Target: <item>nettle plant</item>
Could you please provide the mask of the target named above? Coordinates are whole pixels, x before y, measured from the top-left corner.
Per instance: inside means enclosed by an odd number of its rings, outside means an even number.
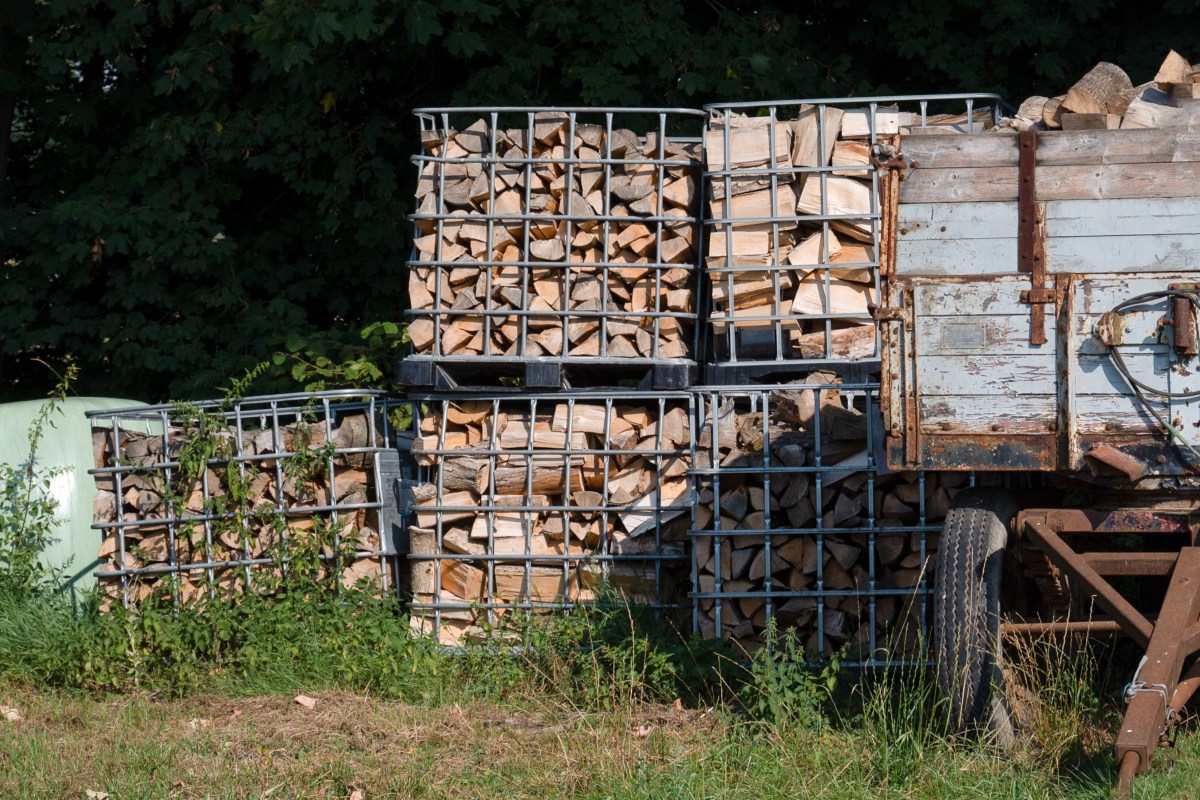
[[[177,465],[165,490],[166,507],[177,522],[177,540],[187,547],[202,550],[207,563],[253,558],[258,562],[249,568],[255,594],[341,592],[340,567],[354,557],[357,544],[356,531],[347,531],[323,506],[329,505],[325,494],[337,448],[324,434],[326,424],[309,410],[301,410],[295,423],[277,431],[285,441],[272,441],[278,456],[245,457],[223,412],[229,410],[223,403],[215,411],[178,403],[170,418],[180,444],[175,458]],[[231,602],[247,589],[245,567],[230,568],[237,576],[214,582],[209,598]],[[175,596],[180,578],[162,584],[168,596]]]
[[[47,468],[38,464],[38,450],[47,426],[53,427],[55,414],[61,414],[61,403],[78,375],[78,368],[73,362],[68,362],[48,400],[42,405],[27,432],[28,456],[24,462],[14,465],[0,463],[0,588],[30,591],[50,582],[56,577],[41,561],[41,553],[53,540],[53,528],[56,522],[57,503],[52,492],[52,482],[65,468]]]

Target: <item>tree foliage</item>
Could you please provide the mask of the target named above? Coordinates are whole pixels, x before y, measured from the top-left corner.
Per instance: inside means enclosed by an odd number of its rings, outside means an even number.
[[[378,368],[338,372],[339,363],[374,364],[368,353],[395,347],[375,323],[401,321],[415,142],[414,106],[497,103],[516,104],[699,106],[717,100],[859,95],[870,92],[1000,91],[1015,102],[1032,93],[1059,93],[1098,59],[1120,62],[1138,82],[1146,79],[1171,45],[1198,59],[1178,37],[1199,3],[1173,0],[1158,14],[1109,2],[1005,0],[887,4],[873,0],[817,0],[813,3],[619,0],[324,0],[317,4],[278,0],[9,0],[0,11],[0,362],[10,395],[30,396],[43,389],[34,359],[77,358],[82,368],[80,391],[148,399],[209,394],[227,377],[282,351],[333,379],[385,381]],[[285,359],[261,390],[313,377]]]

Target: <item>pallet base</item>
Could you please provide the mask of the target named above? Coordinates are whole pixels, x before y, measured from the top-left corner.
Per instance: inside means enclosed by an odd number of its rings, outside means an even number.
[[[706,365],[704,369],[704,381],[707,386],[735,386],[753,384],[786,383],[816,372],[833,372],[848,384],[859,384],[878,383],[880,379],[880,360],[874,359],[854,362],[832,360],[824,361],[748,361]]]
[[[490,391],[555,390],[566,391],[579,388],[615,387],[634,388],[641,390],[668,390],[689,388],[697,382],[698,366],[692,362],[627,365],[618,363],[566,363],[559,361],[536,361],[498,363],[483,361],[441,361],[420,356],[403,359],[397,367],[397,382],[401,385],[438,391],[457,391],[479,389]]]

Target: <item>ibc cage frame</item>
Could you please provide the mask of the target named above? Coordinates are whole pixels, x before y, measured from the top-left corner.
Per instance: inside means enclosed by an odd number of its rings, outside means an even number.
[[[483,303],[476,308],[443,302],[445,280],[434,281],[431,308],[408,308],[411,321],[432,320],[432,352],[410,354],[401,365],[401,383],[453,391],[459,389],[461,372],[445,373],[468,365],[510,373],[525,366],[527,387],[560,388],[563,367],[634,368],[654,372],[654,388],[669,389],[689,386],[700,356],[700,268],[702,253],[702,110],[685,108],[609,107],[470,106],[417,108],[424,152],[411,158],[418,171],[418,209],[411,215],[416,237],[437,233],[432,258],[424,258],[414,242],[409,265],[410,285],[416,270],[433,269],[441,279],[454,268],[473,267],[485,270]],[[633,222],[654,228],[649,263],[635,265],[653,272],[653,300],[665,297],[664,273],[682,268],[692,272],[685,286],[692,293],[691,310],[658,310],[658,303],[644,310],[613,311],[612,279],[632,264],[612,259],[612,247],[621,231]],[[576,178],[600,169],[598,186],[604,187],[602,207],[594,210],[577,191],[559,191],[565,206],[546,214],[532,209],[534,174],[552,164],[564,170],[563,187],[574,187]],[[613,214],[612,179],[616,172],[644,165],[653,166],[655,202],[652,214],[633,216]],[[487,175],[487,196],[478,196],[484,211],[456,214],[447,202],[448,170],[477,166]],[[449,259],[445,227],[466,219],[484,226],[483,258]],[[654,343],[649,354],[617,356],[609,352],[610,325],[631,322],[640,327],[649,320]],[[455,319],[482,319],[483,351],[475,355],[443,350],[445,328]],[[619,122],[653,117],[654,157],[628,157]],[[446,154],[453,133],[463,134],[452,123],[465,116],[485,119],[481,152],[457,156]],[[537,296],[531,275],[537,269],[561,273],[561,296],[554,310],[530,310]],[[669,170],[688,169],[695,174],[691,208],[668,207],[664,192]],[[560,157],[533,155],[539,126],[565,119],[565,140],[573,143]],[[530,253],[537,226],[555,226],[566,245],[562,260],[538,260]],[[592,263],[574,259],[572,246],[582,226],[600,225],[600,258]],[[562,326],[562,340],[556,352],[530,353],[530,332],[548,324]],[[580,355],[567,330],[584,322],[599,326],[599,351],[594,355]],[[599,300],[595,309],[570,309],[574,282],[599,277]],[[504,286],[495,272],[517,269],[519,298],[512,308],[496,308],[495,292]],[[510,141],[501,126],[511,119],[524,120],[520,129],[526,145],[521,155],[499,154],[500,140]],[[497,205],[499,173],[506,173],[520,190],[520,208],[500,210]],[[664,253],[664,234],[688,230],[693,258],[680,262],[673,253]],[[580,132],[600,124],[603,143],[599,158],[584,158],[579,152]],[[687,355],[664,355],[661,345],[667,323],[687,334]],[[493,332],[516,319],[515,353],[498,352],[493,345]],[[498,244],[513,239],[508,230],[519,227],[519,260],[496,259]],[[695,147],[695,158],[689,159],[672,145]],[[689,121],[695,122],[695,133],[680,130]],[[576,373],[581,382],[588,383],[589,373]],[[641,142],[638,128],[630,131]]]
[[[380,456],[393,450],[404,431],[393,425],[391,415],[411,405],[383,391],[346,389],[307,393],[286,393],[225,400],[153,405],[86,412],[94,432],[102,430],[107,441],[96,453],[104,452],[111,465],[88,470],[98,484],[111,482],[117,507],[113,519],[93,522],[92,528],[115,540],[111,554],[118,559],[118,568],[100,569],[96,575],[102,584],[115,581],[124,607],[134,606],[131,590],[144,580],[172,578],[170,589],[174,605],[182,605],[180,577],[201,573],[204,582],[201,594],[216,596],[219,571],[240,570],[246,594],[254,591],[255,570],[278,566],[285,579],[292,563],[287,551],[292,532],[286,521],[326,514],[334,532],[332,552],[317,555],[327,570],[346,568],[339,560],[377,559],[380,594],[396,594],[399,523],[392,484],[404,473],[400,461]],[[204,453],[204,472],[199,481],[200,509],[191,509],[169,493],[162,495],[158,515],[126,519],[121,507],[126,488],[140,475],[155,476],[161,487],[169,487],[184,473],[179,454],[189,439],[180,435],[208,414],[221,419],[232,434],[219,433],[233,448],[227,455]],[[257,468],[268,472],[276,500],[272,506],[224,510],[212,500],[225,490],[211,482],[213,471],[233,465],[241,482]],[[308,453],[319,453],[325,482],[332,488],[323,501],[315,496],[312,503],[287,501],[286,481],[297,479],[288,475],[288,460],[311,458]],[[364,512],[376,514],[378,545],[342,552],[343,518]],[[166,563],[128,568],[133,549],[144,532],[166,528]],[[279,531],[282,557],[252,554],[251,520],[269,517],[286,523]],[[351,469],[337,462],[358,463],[367,469],[373,485],[362,487],[364,498],[338,497],[338,476]],[[240,558],[214,558],[216,527],[236,519],[241,531]],[[297,449],[287,427],[301,425],[316,431],[328,447],[309,450],[307,434]],[[184,533],[202,527],[202,561],[180,562],[181,546],[196,546]],[[145,439],[146,454],[136,457],[122,457],[123,437]],[[340,423],[361,416],[366,429],[349,430],[343,443],[338,441]],[[268,450],[259,451],[259,439]]]
[[[838,312],[832,305],[830,234],[852,225],[859,230],[852,238],[869,246],[864,258],[838,262],[836,270],[870,270],[869,299],[877,304],[880,296],[880,268],[894,244],[894,231],[888,230],[886,207],[896,202],[901,172],[914,165],[901,154],[897,137],[904,127],[924,132],[975,133],[984,129],[983,115],[990,111],[990,125],[997,124],[1004,103],[1000,96],[990,92],[737,102],[706,105],[708,120],[705,139],[705,176],[710,213],[705,214],[707,275],[712,286],[707,329],[708,381],[711,385],[741,384],[786,370],[831,368],[845,373],[850,380],[864,380],[878,373],[879,345],[877,334],[868,351],[834,352],[835,324],[874,325],[869,310]],[[797,349],[790,340],[789,325],[800,331],[797,317],[784,307],[793,301],[783,279],[788,271],[818,273],[819,311],[805,311],[802,318],[816,325],[816,341]],[[731,164],[734,124],[743,115],[766,115],[766,155],[764,164],[741,167]],[[833,164],[830,157],[841,131],[828,127],[834,113],[862,116],[854,140],[867,144],[869,155],[862,163]],[[869,210],[838,213],[830,207],[829,180],[844,177],[869,179]],[[769,272],[770,313],[737,314],[737,277]],[[795,265],[782,265],[782,236],[803,225],[820,236],[816,263],[807,260]],[[771,250],[763,263],[738,264],[733,235],[739,228],[768,229]],[[814,164],[792,164],[792,148],[781,154],[777,137],[790,134],[777,128],[793,122],[799,138],[799,122],[811,116],[816,140],[807,142]],[[770,191],[770,213],[741,217],[732,213],[736,182],[748,182]],[[780,208],[780,185],[803,185],[815,175],[820,182],[819,204],[801,213],[804,198],[797,189],[797,208]],[[930,107],[957,107],[966,109],[961,121],[930,115]],[[724,248],[710,247],[713,234],[723,234]],[[726,309],[720,309],[717,297],[724,293]],[[909,125],[900,124],[901,113],[907,113]],[[722,198],[726,198],[722,213],[717,213]],[[850,362],[864,362],[851,370]],[[720,152],[714,159],[713,144]]]
[[[699,525],[700,514],[693,516],[692,542],[693,628],[706,634],[706,616],[715,637],[735,639],[748,650],[767,644],[760,636],[766,620],[777,620],[788,603],[813,633],[806,646],[810,663],[819,663],[837,651],[827,632],[827,617],[834,612],[850,618],[851,613],[833,607],[851,603],[858,609],[853,619],[868,635],[834,637],[853,647],[840,662],[845,666],[874,667],[924,664],[930,610],[929,535],[940,533],[941,523],[928,520],[927,499],[932,487],[925,472],[901,475],[888,470],[882,448],[882,429],[876,384],[797,383],[768,386],[720,386],[694,390],[698,424],[696,454],[691,474],[699,505],[711,503],[710,522]],[[886,526],[875,497],[889,474],[898,482],[911,478],[919,501],[911,517]],[[730,485],[762,487],[761,526],[742,527],[744,523],[722,515],[722,496]],[[728,588],[742,572],[722,573],[743,541],[762,548],[759,557],[766,566],[757,586]],[[861,478],[865,503],[849,525],[827,524],[840,483],[855,475]],[[881,561],[879,546],[885,539],[895,544],[891,551],[907,549],[920,565],[913,586],[897,586]],[[829,543],[856,547],[866,566],[854,565],[853,587],[831,588],[824,584],[834,563]],[[789,509],[776,504],[776,496],[800,475],[814,512],[809,524],[791,525]],[[807,536],[815,557],[815,571],[804,580],[790,581],[801,569],[794,552],[779,556],[781,546]],[[863,429],[852,456],[845,457],[845,440],[839,438],[836,419],[856,416]],[[739,418],[755,422],[761,449],[741,457]],[[777,458],[782,447],[798,442],[806,452],[802,463],[785,463]],[[890,634],[909,634],[907,652],[895,653],[883,629],[891,624]],[[762,609],[764,624],[748,623],[743,603]],[[795,414],[806,405],[811,416],[802,423]],[[711,578],[702,574],[701,558],[712,565]],[[886,619],[878,612],[885,601],[891,606]],[[723,548],[731,548],[730,560],[723,562]],[[729,616],[743,628],[730,630]],[[899,627],[916,623],[915,632]]]
[[[687,588],[688,534],[695,499],[688,473],[693,451],[694,401],[691,392],[620,391],[489,395],[462,393],[412,394],[416,412],[433,424],[419,426],[419,431],[437,429],[413,449],[418,479],[401,494],[413,546],[407,556],[413,571],[409,611],[425,632],[440,638],[445,623],[471,617],[473,625],[498,626],[504,615],[546,613],[606,602],[606,596],[581,599],[607,580],[633,576],[637,603],[658,614],[685,613]],[[479,490],[474,504],[445,502],[458,491],[460,479],[447,480],[454,458],[481,462]],[[473,561],[483,573],[479,597],[454,600],[446,588],[446,572],[458,563],[470,566]],[[447,441],[462,432],[451,430],[452,407],[480,417],[483,439],[457,448]],[[625,503],[617,501],[618,480],[637,467],[637,459],[648,461],[650,482]],[[619,440],[625,426],[614,422],[626,408],[652,411],[633,443]],[[497,568],[518,567],[521,587],[516,596],[505,598],[497,585]],[[684,413],[686,442],[668,436],[662,423],[676,408]],[[515,474],[524,473],[516,495],[497,490],[503,470],[515,463]],[[482,520],[484,537],[470,536],[475,545],[463,547],[463,533],[453,530],[465,514],[472,529]],[[537,596],[537,570],[559,570],[550,596]],[[520,536],[496,536],[498,517],[519,518]],[[574,526],[588,519],[595,523],[590,545],[576,536]],[[431,487],[433,503],[421,503],[419,486]],[[539,516],[556,523],[561,535],[551,535]],[[562,545],[545,548],[537,537],[560,539]],[[497,544],[507,539],[518,547],[500,553]],[[675,565],[679,587],[673,592],[670,573]],[[428,534],[429,545],[417,546],[418,537]],[[545,472],[553,473],[549,482],[562,488],[545,485]],[[545,427],[547,418],[566,422]],[[600,420],[592,413],[598,406],[604,410]],[[427,528],[420,516],[433,517]],[[448,539],[457,533],[458,541],[448,546]],[[622,566],[635,570],[622,576]],[[643,439],[648,426],[655,430]]]

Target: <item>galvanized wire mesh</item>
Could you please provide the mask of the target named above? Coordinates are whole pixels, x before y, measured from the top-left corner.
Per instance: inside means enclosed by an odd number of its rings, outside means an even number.
[[[966,473],[890,473],[882,457],[877,386],[834,384],[829,373],[816,373],[804,381],[772,387],[724,387],[696,390],[699,427],[693,476],[698,498],[692,532],[694,623],[701,634],[731,639],[748,653],[763,645],[768,622],[797,631],[808,657],[817,661],[838,654],[846,664],[898,664],[922,659],[928,620],[930,569],[942,518],[954,494],[970,480]]]
[[[90,412],[96,468],[91,471],[97,486],[93,528],[103,531],[98,582],[108,599],[130,607],[155,596],[183,605],[210,597],[276,591],[301,572],[334,588],[364,583],[381,594],[396,591],[395,519],[386,506],[386,486],[399,468],[394,458],[381,463],[380,453],[395,444],[397,430],[413,423],[409,405],[378,392],[341,391],[273,396]]]
[[[413,159],[419,172],[415,244],[409,271],[410,316],[415,359],[430,359],[442,365],[482,364],[491,369],[520,365],[531,359],[611,368],[671,362],[695,363],[697,348],[697,294],[700,247],[700,131],[703,113],[689,109],[480,107],[418,110],[425,150]]]
[[[693,410],[690,393],[583,392],[570,394],[419,396],[420,433],[413,450],[419,473],[406,507],[417,524],[410,526],[411,608],[414,627],[452,646],[482,636],[511,618],[609,600],[644,604],[663,612],[684,606],[687,576],[687,534],[692,496],[688,470],[691,463]]]
[[[869,308],[880,301],[880,262],[889,243],[883,210],[890,171],[878,166],[890,161],[902,171],[902,136],[932,133],[977,133],[991,128],[998,117],[999,97],[983,93],[918,97],[905,96],[710,105],[705,144],[705,178],[708,189],[706,268],[712,288],[709,322],[710,361],[722,367],[752,367],[745,377],[754,378],[772,368],[801,366],[812,368],[878,360],[878,345]],[[718,371],[718,383],[743,376]]]

